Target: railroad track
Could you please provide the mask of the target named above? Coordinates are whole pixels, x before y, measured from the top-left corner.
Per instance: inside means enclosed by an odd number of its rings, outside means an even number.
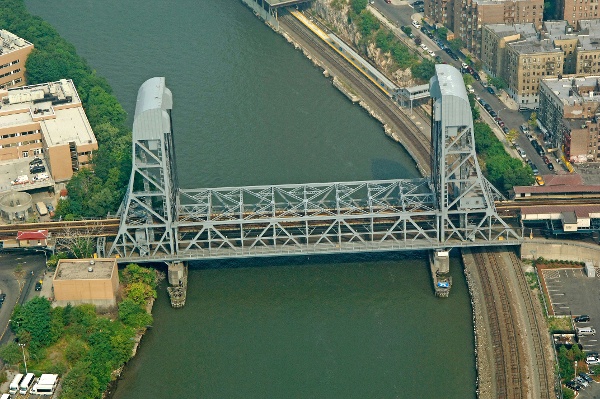
[[[531,334],[535,356],[534,370],[537,375],[539,386],[539,397],[543,399],[549,399],[553,397],[554,385],[553,381],[549,378],[548,367],[553,364],[554,359],[549,359],[542,337],[546,330],[546,322],[535,307],[534,302],[536,300],[530,290],[523,271],[520,267],[515,270],[517,276],[522,297],[525,303],[526,312],[531,328]],[[520,262],[515,253],[511,251],[510,256],[513,264],[518,265]]]
[[[509,300],[510,294],[506,281],[503,277],[497,259],[497,253],[493,251],[486,253],[474,248],[473,253],[482,284],[483,296],[487,298],[486,305],[493,348],[497,399],[504,399],[523,398],[527,397],[527,387],[523,385],[523,375],[525,371],[522,367],[524,360],[520,350],[521,344],[517,330],[516,320],[511,309]]]
[[[406,114],[387,96],[377,87],[372,84],[366,77],[322,40],[316,36],[300,22],[291,15],[280,16],[280,24],[284,29],[300,38],[314,49],[323,60],[339,69],[348,82],[363,94],[364,99],[381,112],[388,121],[406,132],[402,137],[409,145],[405,146],[406,150],[410,153],[423,170],[429,171],[431,163],[431,143],[428,137],[418,129]]]

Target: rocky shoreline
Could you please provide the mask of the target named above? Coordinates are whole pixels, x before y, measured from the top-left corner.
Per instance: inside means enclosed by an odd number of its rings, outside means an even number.
[[[492,364],[492,360],[488,349],[492,347],[485,318],[485,307],[483,295],[479,288],[479,279],[474,261],[468,250],[461,249],[461,257],[471,303],[473,319],[474,338],[475,344],[476,368],[477,379],[476,382],[476,391],[478,399],[493,399]]]

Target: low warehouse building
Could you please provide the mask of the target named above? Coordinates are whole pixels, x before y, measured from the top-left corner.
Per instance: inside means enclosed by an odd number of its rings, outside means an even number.
[[[87,303],[106,308],[116,306],[116,300],[119,284],[118,269],[116,259],[110,258],[108,259],[63,259],[59,260],[53,279],[53,286],[55,303],[57,306],[76,305]]]

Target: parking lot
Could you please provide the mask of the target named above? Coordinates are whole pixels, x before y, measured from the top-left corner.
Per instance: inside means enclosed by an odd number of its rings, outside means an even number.
[[[34,181],[35,172],[31,174],[29,164],[35,158],[25,158],[15,161],[9,161],[0,163],[0,193],[13,190],[22,191],[53,186],[55,182],[50,178],[41,181]],[[27,183],[21,184],[10,184],[20,176],[27,176]],[[48,169],[45,161],[41,161],[47,175],[48,173]]]
[[[556,315],[575,316],[585,314],[590,316],[590,322],[575,323],[575,327],[592,327],[598,331],[597,335],[580,337],[579,341],[585,352],[600,352],[600,277],[591,278],[586,276],[582,268],[574,268],[570,269],[548,269],[542,271],[552,306]],[[600,383],[594,383],[580,392],[578,398],[587,399],[600,398]]]

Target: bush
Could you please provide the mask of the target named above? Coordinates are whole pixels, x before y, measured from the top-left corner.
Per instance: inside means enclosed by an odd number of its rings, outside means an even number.
[[[426,59],[417,64],[411,67],[411,72],[414,78],[427,82],[434,76],[435,72],[435,65],[431,60]]]

